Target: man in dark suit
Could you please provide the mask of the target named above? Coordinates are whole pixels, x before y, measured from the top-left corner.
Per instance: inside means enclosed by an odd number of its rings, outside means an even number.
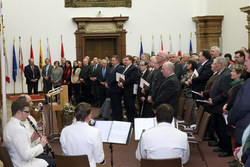
[[[46,58],[45,61],[45,65],[44,65],[42,70],[43,84],[43,89],[45,96],[45,103],[49,103],[48,102],[46,94],[48,93],[48,91],[52,89],[52,85],[51,78],[52,71],[54,67],[51,64],[50,66],[50,62],[48,58]]]
[[[98,101],[99,97],[99,85],[98,87],[99,83],[97,81],[97,72],[99,69],[100,67],[101,69],[101,65],[100,65],[97,57],[94,57],[93,59],[93,63],[94,63],[92,67],[91,68],[91,78],[90,76],[91,84],[91,94],[93,98],[92,100],[94,104],[95,107],[99,107],[100,106],[100,102]]]
[[[118,82],[116,80],[116,73],[118,73],[122,74],[122,73],[124,69],[120,64],[119,66],[119,57],[116,55],[114,55],[111,60],[112,66],[112,68],[108,77],[107,78],[106,82],[105,87],[108,88],[108,96],[110,97],[111,101],[112,114],[111,115],[113,120],[122,121],[123,119],[122,104],[121,102],[122,90],[123,89],[118,86]]]
[[[135,98],[136,96],[133,91],[134,91],[134,86],[136,83],[138,75],[138,68],[133,65],[133,57],[129,55],[127,55],[124,60],[125,69],[123,73],[125,76],[125,81],[121,82],[118,82],[118,86],[121,88],[123,88],[123,95],[125,108],[127,113],[127,117],[129,122],[134,122],[134,119],[137,115],[135,105]]]
[[[105,86],[107,78],[108,77],[110,72],[110,68],[107,66],[108,62],[104,59],[102,61],[102,67],[98,69],[97,74],[97,78],[99,89],[99,98],[100,96],[99,100],[100,108],[101,106],[107,97],[107,88]]]
[[[148,114],[147,110],[146,106],[147,108],[147,103],[148,103],[146,99],[145,101],[145,95],[141,92],[142,88],[140,87],[141,79],[143,79],[148,82],[149,82],[149,80],[148,76],[150,73],[149,69],[148,68],[148,61],[146,60],[141,60],[140,63],[140,74],[138,78],[138,84],[137,99],[139,106],[140,115],[143,117],[150,117],[148,116],[150,113]]]
[[[82,100],[83,102],[87,102],[90,103],[91,95],[90,79],[91,73],[91,66],[89,64],[88,59],[84,58],[83,61],[83,66],[81,67],[81,71],[79,76],[80,78],[82,93]]]
[[[236,136],[236,143],[240,145],[242,144],[242,136],[245,129],[250,123],[250,101],[249,103],[250,95],[250,79],[247,79],[244,84],[241,88],[235,100],[233,107],[229,110],[228,115],[228,123],[231,125],[235,126]],[[250,51],[248,48],[245,58],[245,63],[244,63],[247,68],[247,70],[250,74]]]
[[[29,59],[29,65],[25,66],[24,73],[24,74],[26,78],[26,82],[28,89],[28,94],[31,95],[32,93],[32,89],[34,89],[34,94],[38,94],[38,82],[40,78],[40,71],[38,67],[39,66],[34,65],[34,59]]]
[[[210,61],[211,57],[210,52],[207,50],[202,50],[199,54],[199,60],[201,64],[198,68],[197,71],[199,75],[197,76],[199,77],[194,77],[188,81],[191,85],[192,89],[193,90],[197,92],[202,92],[204,89],[209,78],[213,75],[213,71],[211,70],[211,66],[212,62]],[[193,98],[196,99],[205,99],[200,96],[195,94],[193,94]],[[201,103],[197,103],[198,107],[200,104]]]
[[[232,82],[231,78],[230,71],[227,67],[228,65],[228,61],[223,57],[217,57],[214,61],[213,63],[218,74],[212,85],[210,89],[210,97],[209,102],[210,106],[210,110],[213,111],[214,119],[214,127],[219,140],[219,149],[214,150],[223,152],[218,155],[219,157],[223,157],[232,155],[231,138],[226,134],[227,130],[227,126],[225,121],[223,115],[222,116],[223,107],[227,101],[227,94],[229,89],[231,88],[230,83]]]
[[[151,89],[149,93],[148,100],[151,103],[153,103],[154,100],[155,102],[156,96],[161,85],[163,81],[163,77],[164,78],[161,72],[162,66],[163,64],[169,60],[169,57],[167,52],[165,51],[159,51],[159,52],[156,57],[157,63],[159,64],[159,68],[156,70],[153,78],[152,81]]]
[[[180,91],[180,84],[178,79],[174,72],[174,64],[170,62],[165,62],[167,63],[164,63],[161,71],[164,77],[164,80],[159,89],[157,93],[157,97],[152,106],[155,110],[159,105],[164,103],[166,104],[170,104],[174,109],[174,115],[176,118],[177,114],[178,102]]]
[[[173,63],[175,67],[175,71],[174,72],[177,77],[178,77],[179,81],[181,80],[181,76],[183,75],[183,68],[179,61],[177,61],[177,57],[178,58],[176,54],[174,53],[170,53],[170,57],[169,55],[170,59],[171,60],[169,61]]]

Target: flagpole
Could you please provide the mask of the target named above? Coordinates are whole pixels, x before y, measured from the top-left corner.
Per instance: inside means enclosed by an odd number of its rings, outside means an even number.
[[[42,57],[42,55],[39,56],[40,58],[39,64],[40,62],[39,67],[40,69],[40,63],[41,65],[43,60],[41,59]],[[41,92],[43,89],[43,81],[42,83],[43,79],[42,78],[41,83]],[[42,49],[41,46],[41,38],[40,41],[40,49]],[[40,54],[41,54],[41,53],[40,52]]]
[[[22,71],[22,66],[21,66],[21,85],[22,85],[22,95],[24,91],[23,91],[23,71]],[[19,48],[21,46],[21,36],[19,36]],[[19,55],[19,61],[20,61],[20,55]],[[19,52],[20,52],[20,49]],[[20,53],[19,53],[20,54]],[[22,62],[23,63],[23,62]],[[20,65],[20,64],[19,64]]]
[[[15,80],[14,82],[14,95],[15,93]],[[15,36],[13,41],[14,45],[15,47]]]

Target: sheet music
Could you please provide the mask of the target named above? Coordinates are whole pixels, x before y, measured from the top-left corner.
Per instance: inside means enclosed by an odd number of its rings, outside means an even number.
[[[131,124],[130,122],[114,121],[96,121],[95,126],[101,133],[102,137],[102,141],[104,142],[113,143],[126,144],[128,137],[129,133],[130,135]]]
[[[194,78],[199,76],[198,71],[195,69],[191,77]]]
[[[208,103],[210,102],[207,100],[203,100],[198,99],[195,101],[199,102]]]
[[[102,139],[103,142],[107,142],[108,140],[109,133],[111,128],[112,121],[96,121],[95,126],[101,133]]]
[[[135,129],[135,140],[139,140],[142,132],[145,129],[146,130],[155,126],[156,126],[156,118],[136,118],[134,119]]]
[[[157,124],[156,117],[152,118],[136,118],[134,119],[135,127],[135,140],[139,140],[142,132],[144,130],[146,130],[156,126]],[[179,129],[178,128],[178,124],[175,118],[173,118],[171,125],[175,128]]]
[[[150,85],[147,81],[142,78],[140,80],[140,86],[143,90],[144,89]]]
[[[195,94],[200,95],[200,93],[192,90],[190,91]]]
[[[124,82],[125,80],[125,75],[121,74],[117,72],[116,73],[116,81],[119,82]]]
[[[130,132],[131,124],[130,122],[115,121],[114,120],[112,125],[110,134],[108,140],[109,143],[115,143],[126,144],[129,133]]]
[[[229,114],[223,114],[225,121],[226,125],[228,125],[228,119],[227,121],[228,115]]]
[[[134,84],[133,90],[133,94],[135,94],[136,96],[138,89],[138,84]]]

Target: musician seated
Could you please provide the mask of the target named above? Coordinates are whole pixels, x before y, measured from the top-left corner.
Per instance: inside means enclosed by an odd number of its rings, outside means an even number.
[[[176,129],[176,128],[172,127],[171,123],[173,118],[173,112],[174,110],[172,106],[168,104],[162,104],[156,108],[156,117],[158,124],[157,126],[147,130],[142,135],[136,151],[136,158],[140,160],[141,158],[150,159],[159,159],[174,158],[181,157],[182,161],[182,165],[188,162],[189,158],[189,146],[187,138],[187,134]]]
[[[25,121],[29,114],[29,104],[26,100],[25,98],[20,97],[14,101],[13,102],[11,106],[12,113],[12,117],[6,125],[3,132],[3,144],[7,149],[13,164],[14,164],[14,167],[48,167],[48,163],[44,160],[42,159],[34,158],[43,152],[43,147],[47,144],[47,140],[45,136],[42,137],[38,145],[32,147],[30,143],[35,139],[34,135],[31,139],[30,137],[27,133],[23,124],[22,121]]]
[[[39,144],[40,143],[40,139],[39,135],[34,131],[36,130],[32,127],[31,123],[38,129],[45,128],[46,123],[44,119],[43,123],[40,119],[38,122],[29,114],[27,118],[23,121],[22,122],[24,126],[27,133],[32,140],[31,141],[31,147],[33,147]],[[43,159],[51,166],[55,166],[55,162],[53,158],[53,157],[46,155],[48,154],[48,150],[46,150],[41,154],[35,157],[38,158]],[[29,104],[30,109],[34,109],[32,100],[30,96],[25,94],[23,94],[18,97],[20,98],[24,98]],[[43,135],[45,135],[44,133]]]
[[[105,162],[104,159],[104,154],[102,140],[100,131],[94,127],[93,127],[89,125],[89,121],[91,120],[91,105],[87,103],[83,102],[77,105],[75,109],[75,113],[76,122],[73,123],[69,126],[64,128],[61,133],[60,141],[62,150],[65,155],[87,155],[90,165],[90,167],[96,167],[96,163],[101,163]]]

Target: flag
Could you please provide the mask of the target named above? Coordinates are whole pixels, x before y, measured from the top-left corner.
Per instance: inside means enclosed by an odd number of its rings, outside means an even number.
[[[173,52],[172,48],[172,44],[171,35],[169,35],[170,45],[170,53]]]
[[[13,44],[13,81],[16,82],[17,70],[17,66],[16,57],[15,48],[15,44]]]
[[[141,60],[141,56],[143,52],[142,38],[142,35],[140,38],[140,51],[139,60]]]
[[[49,60],[51,65],[51,55],[49,46],[48,37],[47,39],[47,57]]]
[[[40,51],[39,62],[39,66],[41,70],[43,67],[43,58],[42,53],[41,40],[40,41]]]
[[[61,58],[64,58],[64,50],[63,46],[62,35],[61,37]]]
[[[152,35],[152,44],[151,57],[155,54],[154,43],[154,35]]]
[[[190,38],[190,40],[189,53],[191,56],[193,53],[192,46],[192,42]]]
[[[160,35],[161,43],[161,50],[163,50],[163,43],[162,38],[162,34]]]
[[[31,37],[31,41],[30,54],[30,58],[33,59],[34,59],[34,57],[32,45],[32,39]]]
[[[178,55],[180,57],[182,57],[181,46],[181,34],[179,34],[179,42]]]
[[[190,57],[193,53],[192,46],[192,31],[190,34],[190,40],[189,51]]]
[[[6,82],[10,83],[10,79],[8,71],[8,61],[5,49],[5,43],[4,28],[3,21],[3,17],[2,13],[1,14],[2,19],[1,17],[2,29],[2,39],[3,41],[2,46],[1,50],[2,48],[4,59],[5,57],[5,78]],[[2,12],[2,2],[1,3],[1,12]]]
[[[19,67],[21,75],[23,73],[24,73],[23,59],[23,56],[21,44],[21,38],[19,35]]]

